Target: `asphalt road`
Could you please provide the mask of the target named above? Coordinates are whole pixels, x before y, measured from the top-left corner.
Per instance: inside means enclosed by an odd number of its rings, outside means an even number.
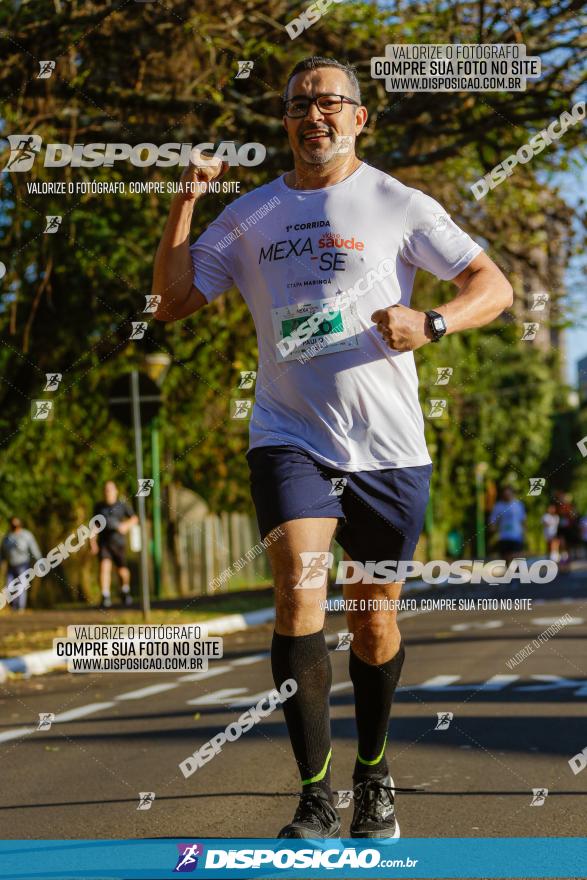
[[[279,709],[185,780],[177,764],[230,723],[272,686],[268,656],[270,625],[225,638],[225,656],[203,674],[57,674],[0,685],[0,812],[3,838],[272,837],[293,813],[298,784],[282,714]],[[586,713],[587,699],[587,576],[577,571],[548,586],[492,591],[493,597],[534,597],[531,609],[418,613],[401,615],[406,660],[393,712],[388,753],[398,791],[397,811],[403,837],[584,836],[587,770],[575,775],[567,762],[587,745]],[[332,724],[334,752],[333,778],[336,789],[349,790],[356,745],[347,652],[333,650]],[[518,665],[508,669],[507,661],[565,614],[571,621]],[[326,627],[332,635],[345,629],[343,615],[329,614]],[[36,731],[39,713],[54,713],[57,717],[48,731]],[[137,809],[140,791],[156,793],[149,809]],[[439,712],[454,714],[448,729],[435,730]],[[531,806],[533,789],[549,789],[543,805]],[[344,835],[348,836],[351,808],[342,809]]]

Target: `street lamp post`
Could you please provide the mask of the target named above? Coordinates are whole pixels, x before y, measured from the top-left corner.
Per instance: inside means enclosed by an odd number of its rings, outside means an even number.
[[[141,587],[141,602],[144,620],[148,621],[150,612],[149,567],[145,496],[143,460],[142,439],[142,420],[149,422],[157,415],[161,401],[158,386],[145,373],[141,373],[135,368],[128,373],[124,374],[111,387],[110,408],[113,416],[127,426],[133,428],[137,481],[137,501],[141,535],[140,567]]]
[[[163,546],[162,535],[161,500],[160,461],[160,450],[159,419],[156,415],[150,423],[151,439],[152,474],[153,484],[152,494],[153,504],[153,567],[155,596],[160,599],[162,580],[161,574],[162,562],[162,550]],[[159,352],[145,355],[146,372],[160,389],[171,365],[171,358],[166,352]]]
[[[475,467],[476,508],[476,554],[478,559],[485,559],[486,553],[485,501],[485,477],[488,467],[487,462],[478,462]]]
[[[159,431],[159,420],[156,416],[152,421],[150,426],[151,438],[151,452],[153,485],[152,492],[153,550],[153,561],[154,593],[156,598],[161,598],[161,591],[162,543],[161,493],[160,476],[160,454]]]
[[[134,436],[137,482],[139,488],[137,501],[138,505],[141,534],[140,568],[141,576],[143,617],[145,621],[149,621],[150,611],[149,578],[145,498],[140,490],[144,478],[143,469],[142,438],[142,431],[140,409],[139,376],[137,369],[132,369],[131,374],[131,400]]]

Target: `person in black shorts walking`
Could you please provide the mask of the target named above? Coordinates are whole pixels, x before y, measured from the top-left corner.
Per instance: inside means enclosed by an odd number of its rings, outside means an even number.
[[[93,516],[102,515],[106,520],[106,526],[97,536],[92,538],[91,543],[92,552],[98,555],[100,587],[102,596],[100,608],[107,609],[111,607],[111,586],[112,568],[115,567],[120,579],[123,605],[129,607],[133,604],[130,589],[130,572],[126,560],[126,536],[131,527],[139,521],[130,504],[119,499],[117,485],[109,479],[104,485],[104,499],[95,505]]]
[[[331,59],[313,57],[296,64],[285,85],[282,120],[293,156],[294,169],[232,201],[190,246],[190,220],[207,184],[227,171],[227,164],[194,153],[182,176],[183,190],[174,197],[155,260],[153,293],[162,297],[154,317],[165,322],[188,317],[236,285],[246,301],[256,325],[259,361],[247,457],[251,473],[251,489],[262,538],[280,526],[268,549],[275,587],[276,620],[270,656],[276,688],[293,678],[298,688],[282,705],[302,787],[296,815],[278,834],[287,838],[334,838],[341,828],[331,789],[331,740],[329,710],[331,663],[323,629],[331,541],[335,536],[349,562],[386,562],[386,577],[344,584],[347,607],[347,625],[352,638],[349,654],[359,744],[353,773],[354,803],[351,836],[361,838],[392,838],[400,835],[395,815],[395,788],[386,761],[386,743],[391,706],[405,654],[392,600],[399,597],[403,580],[396,563],[411,560],[423,525],[431,472],[413,351],[428,343],[442,344],[444,335],[488,324],[512,304],[512,286],[482,248],[456,225],[438,201],[358,159],[354,146],[368,119],[354,68]],[[454,298],[425,313],[409,306],[416,271],[420,268],[456,286]],[[376,602],[360,608],[363,597]]]

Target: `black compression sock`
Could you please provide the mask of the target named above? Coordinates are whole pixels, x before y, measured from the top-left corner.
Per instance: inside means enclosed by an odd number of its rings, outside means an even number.
[[[330,773],[331,751],[329,705],[329,696],[332,678],[330,658],[323,631],[302,636],[285,636],[274,632],[271,653],[272,668],[275,685],[279,689],[285,680],[294,679],[297,684],[297,691],[282,704],[292,746],[304,789],[318,787],[327,793],[331,802]]]
[[[383,665],[370,665],[357,657],[351,645],[349,665],[350,675],[354,688],[356,717],[358,733],[358,752],[353,776],[355,780],[372,775],[387,775],[388,769],[385,754],[387,731],[393,696],[397,686],[405,656],[404,645],[401,641],[398,653]]]

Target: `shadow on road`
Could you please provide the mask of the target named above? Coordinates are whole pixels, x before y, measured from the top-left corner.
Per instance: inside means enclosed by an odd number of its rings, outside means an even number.
[[[299,798],[299,792],[228,791],[230,792],[216,792],[194,793],[182,795],[157,796],[157,802],[166,802],[196,800],[215,798],[225,799],[229,797],[240,798],[254,797],[259,798]],[[428,796],[481,797],[529,797],[529,790],[485,790],[481,791],[459,790],[439,790],[431,791],[415,788],[403,788],[396,785],[396,791],[406,795]],[[43,809],[86,806],[101,806],[105,804],[137,804],[137,797],[131,798],[121,798],[85,800],[72,800],[37,803],[20,803],[0,805],[0,812],[15,809]],[[587,796],[587,791],[557,791],[549,790],[548,798]]]

